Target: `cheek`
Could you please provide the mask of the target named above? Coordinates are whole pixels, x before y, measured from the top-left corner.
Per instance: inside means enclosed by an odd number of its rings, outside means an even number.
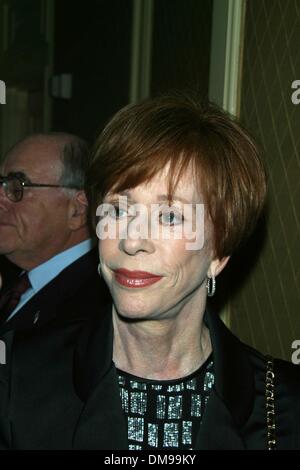
[[[17,206],[16,210],[14,212],[14,217],[18,231],[23,232],[30,233],[34,232],[36,236],[41,230],[42,226],[41,220],[43,220],[44,212],[42,208],[37,207],[33,204],[24,203]]]
[[[38,192],[35,199],[26,200],[22,206],[18,207],[18,211],[16,215],[18,230],[23,233],[25,237],[36,239],[41,239],[44,237],[56,237],[59,233],[63,237],[66,227],[66,205],[59,200],[52,201],[52,199],[46,200],[42,199]]]
[[[99,255],[101,259],[105,261],[109,261],[111,257],[113,257],[119,254],[119,242],[116,238],[116,240],[110,239],[106,239],[104,240],[100,240],[98,244]]]
[[[186,240],[170,240],[169,242],[164,248],[161,253],[161,260],[164,262],[168,272],[175,278],[177,282],[184,283],[190,283],[192,278],[194,281],[201,280],[205,277],[209,267],[211,259],[209,244],[205,243],[202,249],[194,250],[186,250]]]
[[[180,240],[170,239],[172,240],[167,240],[163,242],[160,246],[157,251],[163,260],[169,268],[176,268],[184,267],[188,260],[190,255],[185,246],[185,240]]]
[[[170,240],[164,240],[156,243],[155,247],[155,251],[152,256],[152,264],[167,277],[165,286],[170,288],[183,287],[191,272],[191,263],[192,259],[191,252],[188,252],[185,248],[185,240],[178,240],[172,239]]]

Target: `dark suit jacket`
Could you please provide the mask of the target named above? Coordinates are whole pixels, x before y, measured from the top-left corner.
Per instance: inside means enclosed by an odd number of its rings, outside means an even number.
[[[98,252],[94,249],[71,264],[32,298],[11,320],[0,327],[0,337],[6,343],[6,365],[0,365],[0,448],[31,449],[67,449],[71,447],[72,435],[76,420],[83,405],[74,391],[72,374],[74,349],[79,334],[83,326],[98,306],[108,298],[107,290],[97,272]]]
[[[208,401],[197,438],[196,449],[267,449],[266,402],[265,398],[266,358],[258,352],[242,343],[230,332],[216,315],[207,311],[205,317],[212,339],[215,376],[215,384]],[[100,449],[111,450],[128,449],[126,425],[121,406],[116,371],[112,359],[113,332],[110,305],[105,312],[95,320],[86,330],[80,340],[75,361],[75,385],[77,393],[83,403],[83,409],[74,430],[73,449]],[[275,405],[277,449],[300,449],[300,368],[282,360],[275,360]]]

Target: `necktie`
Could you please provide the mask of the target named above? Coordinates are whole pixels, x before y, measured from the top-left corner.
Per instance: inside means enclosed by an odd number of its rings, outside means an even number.
[[[0,322],[4,322],[9,316],[17,306],[23,293],[31,287],[30,281],[27,272],[25,272],[13,283],[9,289],[0,296]]]

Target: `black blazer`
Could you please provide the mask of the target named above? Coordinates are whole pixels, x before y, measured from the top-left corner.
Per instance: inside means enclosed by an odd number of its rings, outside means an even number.
[[[0,365],[0,449],[67,449],[71,448],[73,430],[79,413],[82,407],[82,403],[74,391],[72,374],[74,349],[79,334],[86,322],[101,303],[108,300],[108,292],[97,271],[98,258],[96,248],[71,264],[41,290],[7,323],[0,327],[0,338],[6,343],[6,365]]]
[[[262,354],[243,344],[231,333],[217,316],[207,310],[205,317],[211,336],[213,351],[215,378],[215,383],[206,407],[196,444],[196,449],[267,449],[267,434],[265,388],[267,360]],[[126,425],[121,406],[116,370],[112,360],[113,331],[111,317],[111,304],[91,323],[82,336],[76,352],[74,368],[76,391],[83,403],[83,409],[74,430],[73,449],[98,449],[113,450],[128,449]],[[282,360],[275,360],[275,407],[277,443],[277,449],[300,449],[300,368]]]

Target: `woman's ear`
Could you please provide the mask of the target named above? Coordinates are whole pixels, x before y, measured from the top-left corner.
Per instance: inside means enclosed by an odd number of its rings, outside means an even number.
[[[70,203],[69,222],[69,227],[73,230],[77,230],[83,226],[87,224],[87,217],[88,203],[85,192],[83,190],[76,192],[75,196],[71,199]]]
[[[208,272],[208,276],[211,277],[217,277],[225,267],[227,264],[230,258],[230,256],[229,256],[219,259],[217,258],[213,260],[212,261],[209,267]]]

